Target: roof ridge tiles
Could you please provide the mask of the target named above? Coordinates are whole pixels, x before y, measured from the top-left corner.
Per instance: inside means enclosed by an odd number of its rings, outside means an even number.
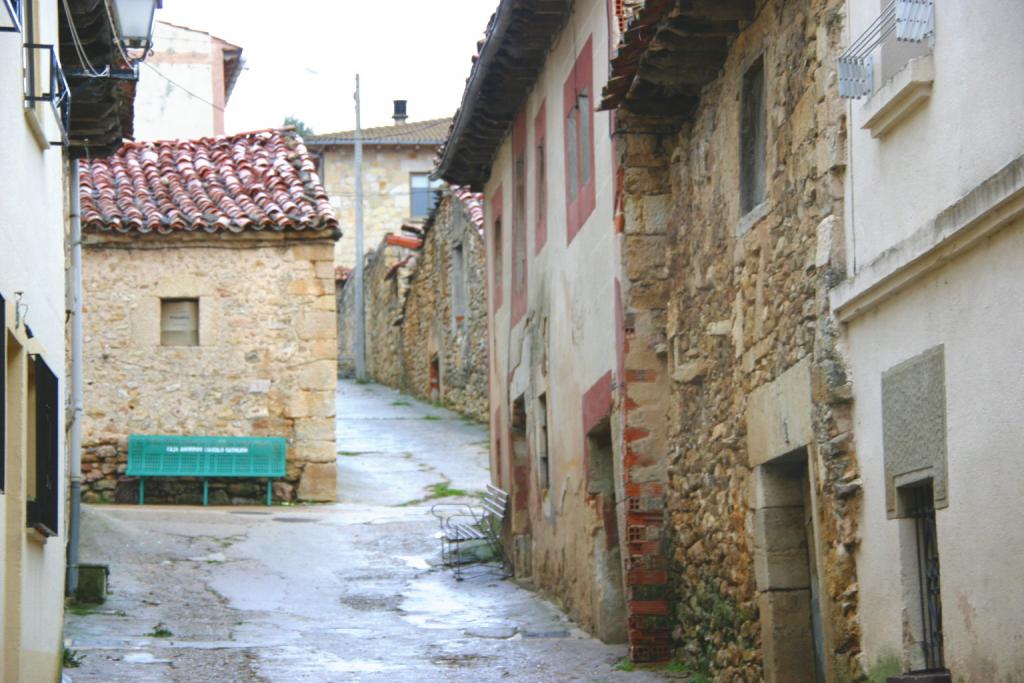
[[[181,231],[238,232],[264,230],[337,230],[338,223],[310,156],[299,135],[291,130],[268,129],[195,139],[127,142],[115,155],[104,159],[82,160],[79,172],[83,226],[88,230],[169,234]]]

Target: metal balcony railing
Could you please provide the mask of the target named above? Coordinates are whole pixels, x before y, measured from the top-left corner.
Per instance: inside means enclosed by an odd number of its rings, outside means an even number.
[[[10,24],[0,24],[0,32],[13,32],[18,33],[22,32],[23,20],[23,0],[0,0],[9,18]]]
[[[25,92],[24,96],[27,108],[31,108],[40,102],[49,103],[61,137],[60,141],[49,141],[53,144],[65,145],[69,144],[68,133],[70,124],[71,102],[71,92],[54,46],[47,44],[28,43],[24,45],[26,70],[25,79]],[[37,52],[46,52],[49,71],[47,80],[39,77],[35,56]]]
[[[874,92],[874,52],[894,31],[896,40],[906,42],[920,42],[934,34],[934,0],[893,0],[882,11],[872,24],[839,56],[838,63],[840,95],[845,98],[861,98]]]

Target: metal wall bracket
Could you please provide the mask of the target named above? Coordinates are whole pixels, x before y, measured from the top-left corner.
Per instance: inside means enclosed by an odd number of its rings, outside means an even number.
[[[31,108],[38,102],[45,102],[49,104],[60,133],[61,141],[51,141],[51,144],[69,145],[68,131],[70,126],[71,102],[71,92],[54,46],[49,44],[25,43],[26,80],[25,84],[26,90],[24,96],[27,107]],[[45,83],[45,91],[38,92],[44,88],[42,80],[36,72],[35,52],[45,52],[48,56],[49,73]]]
[[[0,32],[6,32],[21,33],[23,29],[23,0],[0,0],[10,20],[10,25],[0,25]]]
[[[874,51],[895,31],[896,40],[906,42],[919,42],[934,35],[934,0],[892,0],[872,23],[838,58],[839,85],[841,98],[859,98],[871,95],[874,91]]]

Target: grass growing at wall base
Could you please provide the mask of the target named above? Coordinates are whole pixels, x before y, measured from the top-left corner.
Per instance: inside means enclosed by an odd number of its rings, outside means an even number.
[[[623,657],[613,666],[613,670],[627,672],[632,672],[636,670],[634,663],[627,657]]]
[[[62,659],[62,667],[66,669],[73,668],[78,668],[81,664],[83,656],[76,650],[71,649],[65,646],[63,650]]]
[[[887,678],[900,675],[903,671],[900,658],[894,654],[888,653],[879,658],[871,668],[868,673],[868,681],[871,683],[885,683]]]

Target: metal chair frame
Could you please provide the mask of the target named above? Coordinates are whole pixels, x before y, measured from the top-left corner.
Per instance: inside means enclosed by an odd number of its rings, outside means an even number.
[[[508,493],[489,484],[479,506],[462,503],[439,503],[431,506],[431,512],[439,521],[442,565],[453,569],[456,580],[462,580],[462,544],[471,541],[484,541],[498,557],[502,557],[501,528],[508,502]]]

